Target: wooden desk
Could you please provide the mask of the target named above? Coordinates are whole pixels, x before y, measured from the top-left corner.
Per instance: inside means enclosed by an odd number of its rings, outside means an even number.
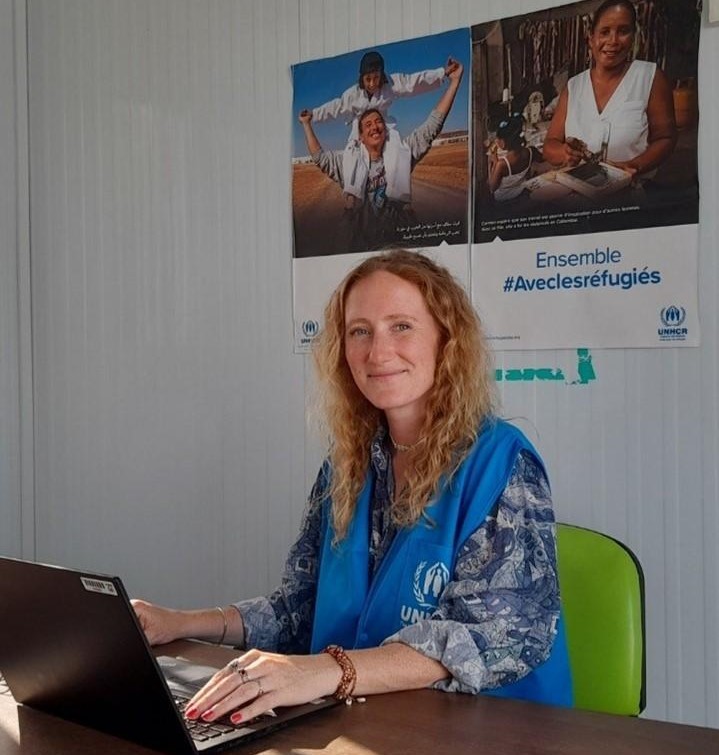
[[[456,755],[466,753],[501,755],[547,754],[560,755],[675,755],[719,752],[719,730],[597,714],[479,696],[474,697],[425,690],[370,697],[365,704],[338,707],[320,712],[304,721],[237,748],[238,755]],[[17,705],[9,695],[0,695],[0,754],[5,755],[94,755],[108,753],[115,755],[150,755],[147,749]],[[159,649],[162,654],[182,656],[203,663],[220,666],[235,655],[231,650],[197,643],[177,642]]]

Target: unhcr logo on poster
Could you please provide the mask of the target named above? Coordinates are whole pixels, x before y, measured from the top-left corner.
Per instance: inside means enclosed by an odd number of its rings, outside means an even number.
[[[309,346],[312,342],[314,338],[319,332],[319,323],[314,320],[304,320],[301,325],[302,335],[300,341],[300,345],[304,347]]]
[[[684,307],[678,306],[673,304],[661,309],[660,314],[660,318],[662,326],[657,330],[660,341],[684,341],[687,337],[688,329],[682,326],[686,318],[686,311]]]
[[[309,338],[314,337],[318,333],[319,329],[319,323],[314,320],[307,320],[302,322],[302,330],[304,335]]]

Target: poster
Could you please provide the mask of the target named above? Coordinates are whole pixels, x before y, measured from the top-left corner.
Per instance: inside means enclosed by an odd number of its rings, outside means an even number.
[[[321,326],[324,304],[345,274],[375,250],[397,246],[425,252],[449,268],[468,291],[470,282],[468,261],[470,174],[469,98],[471,69],[469,29],[465,29],[373,47],[293,66],[293,138],[292,167],[294,350],[299,353],[308,351]]]
[[[295,259],[366,251],[400,245],[409,248],[436,246],[441,243],[466,244],[468,240],[467,212],[469,195],[469,105],[470,53],[468,28],[441,34],[383,45],[293,66],[293,114],[292,201]],[[444,103],[448,111],[444,119],[433,118],[434,111]],[[448,103],[444,97],[451,89],[455,93]]]
[[[479,25],[472,28],[473,63],[474,215],[471,263],[473,299],[484,314],[493,345],[504,350],[591,347],[693,346],[699,343],[697,288],[698,227],[697,130],[697,68],[700,16],[695,0],[640,0],[634,19],[627,4],[614,3],[597,17],[600,1],[591,0]]]
[[[396,246],[425,251],[450,268],[469,291],[496,350],[568,349],[697,346],[699,342],[697,279],[699,186],[698,181],[698,56],[701,4],[693,0],[638,0],[634,3],[586,0],[537,12],[484,23],[465,29],[379,46],[293,66],[293,250],[295,351],[307,351],[321,326],[323,305],[345,272],[375,250]],[[383,180],[370,173],[375,157],[369,156],[371,128],[363,132],[356,99],[363,74],[379,68],[390,95],[372,94],[379,110]],[[442,103],[447,113],[439,133],[426,134],[430,113]],[[446,108],[452,61],[461,63],[462,73]]]

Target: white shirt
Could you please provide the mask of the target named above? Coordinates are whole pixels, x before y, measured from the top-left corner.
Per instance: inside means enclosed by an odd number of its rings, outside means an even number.
[[[628,161],[643,153],[647,149],[649,127],[647,115],[647,106],[656,68],[656,63],[634,60],[600,114],[598,110],[589,69],[571,78],[568,83],[568,102],[565,126],[565,138],[574,137],[582,140],[592,152],[600,152],[603,141],[607,138],[607,159],[616,162]]]

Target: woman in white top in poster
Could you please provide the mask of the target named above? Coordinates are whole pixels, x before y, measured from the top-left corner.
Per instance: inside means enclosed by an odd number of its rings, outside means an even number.
[[[645,175],[655,170],[674,150],[677,138],[672,93],[668,79],[655,63],[632,60],[637,24],[636,8],[630,0],[609,0],[598,7],[593,17],[588,43],[593,61],[590,68],[571,78],[561,94],[544,142],[543,153],[545,160],[556,166],[574,166],[593,154],[636,175]]]

